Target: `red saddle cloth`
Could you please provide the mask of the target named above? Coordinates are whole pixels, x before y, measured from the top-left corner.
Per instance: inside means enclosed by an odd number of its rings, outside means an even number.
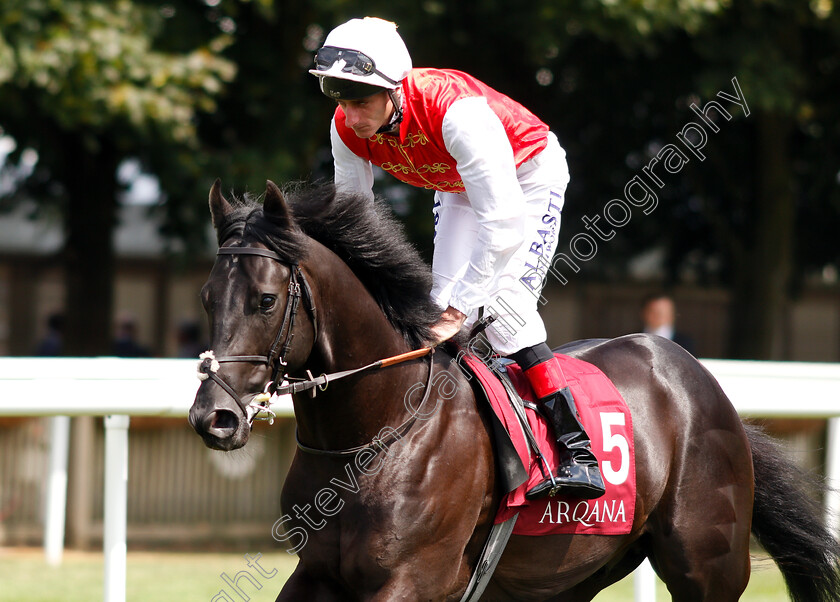
[[[526,482],[504,496],[495,520],[498,524],[519,513],[513,532],[519,535],[577,534],[618,535],[629,533],[634,519],[636,484],[634,444],[631,415],[623,397],[602,371],[592,364],[557,353],[564,374],[574,396],[581,420],[591,441],[592,450],[598,459],[606,490],[605,495],[591,501],[559,495],[554,497],[531,501],[525,499],[525,492],[543,480],[536,456],[531,453],[520,424],[512,408],[504,387],[495,374],[475,356],[461,356],[460,360],[474,372],[487,394],[490,404],[510,435],[513,444],[529,476]],[[550,428],[542,417],[526,407],[526,416],[544,457],[552,468],[556,467],[559,453]],[[505,366],[508,376],[521,397],[527,401],[535,401],[534,394],[526,377],[515,363]]]

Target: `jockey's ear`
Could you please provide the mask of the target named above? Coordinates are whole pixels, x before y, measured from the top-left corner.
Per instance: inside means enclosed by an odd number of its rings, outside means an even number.
[[[209,205],[214,227],[218,230],[224,219],[228,215],[234,210],[230,203],[224,197],[221,192],[221,180],[217,177],[209,193]]]
[[[283,228],[289,228],[293,221],[291,212],[279,187],[269,179],[266,183],[266,189],[264,199],[264,216],[273,223]]]

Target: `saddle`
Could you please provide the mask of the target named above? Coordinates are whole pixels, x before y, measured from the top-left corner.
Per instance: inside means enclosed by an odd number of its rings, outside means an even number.
[[[593,364],[555,352],[578,405],[581,420],[591,440],[592,450],[598,459],[606,487],[606,495],[592,500],[582,500],[562,495],[538,500],[525,500],[525,492],[543,479],[546,471],[555,469],[560,458],[549,426],[537,408],[530,384],[517,364],[490,354],[479,356],[463,349],[458,351],[455,360],[483,399],[489,405],[500,487],[504,494],[494,522],[498,525],[519,514],[512,534],[525,535],[541,535],[570,533],[616,535],[629,533],[634,519],[636,482],[632,418],[625,401],[609,378]]]

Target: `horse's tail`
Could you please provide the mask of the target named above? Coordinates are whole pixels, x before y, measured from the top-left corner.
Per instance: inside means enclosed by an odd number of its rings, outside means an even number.
[[[747,425],[746,430],[752,451],[755,480],[755,492],[752,525],[752,532],[758,541],[773,558],[782,572],[793,602],[836,602],[840,597],[840,544],[822,523],[823,508],[812,494],[826,491],[827,487],[816,479],[805,474],[785,457],[785,449],[758,428]]]

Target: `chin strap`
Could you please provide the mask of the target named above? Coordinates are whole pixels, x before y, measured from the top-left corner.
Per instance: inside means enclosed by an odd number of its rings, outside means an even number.
[[[398,129],[399,126],[403,119],[404,114],[402,106],[402,93],[398,94],[396,90],[388,89],[387,92],[392,102],[395,109],[388,124],[384,125],[377,130],[377,134],[393,132]]]

